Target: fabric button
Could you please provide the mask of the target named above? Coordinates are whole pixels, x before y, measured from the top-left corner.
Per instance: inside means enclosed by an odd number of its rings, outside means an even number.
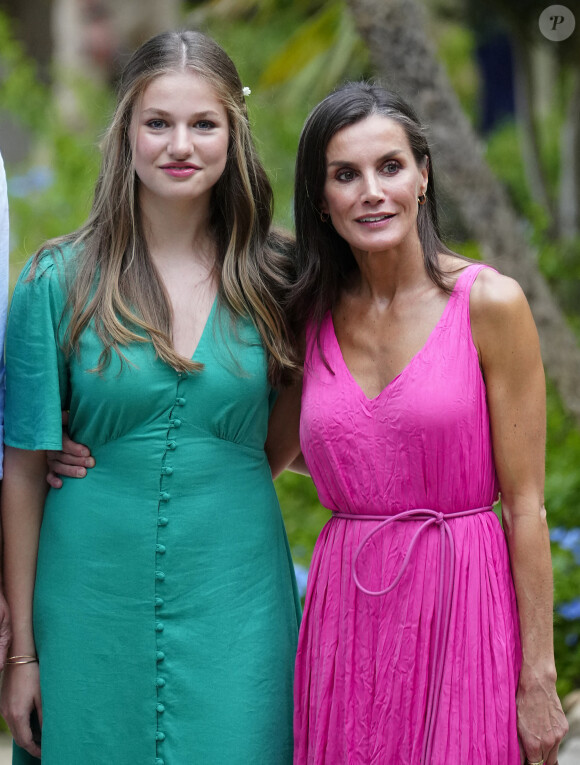
[[[170,426],[175,428],[179,428],[181,426],[182,422],[179,418],[174,419],[170,420]]]
[[[161,492],[160,491],[159,500],[162,501],[168,501],[170,498],[170,493],[165,491]]]
[[[156,758],[155,763],[155,765],[164,765],[165,760],[158,758]]]
[[[160,597],[156,597],[155,600],[155,607],[158,608],[162,607],[164,604],[164,600]]]
[[[155,628],[157,632],[163,632],[164,628],[164,624],[161,622],[159,622],[157,623]]]
[[[165,711],[165,707],[164,704],[160,703],[159,702],[156,706],[156,709],[157,713],[161,714]]]
[[[175,401],[175,405],[178,406],[184,406],[186,402],[186,399],[183,397],[177,397]]]
[[[157,651],[156,656],[157,663],[158,662],[160,662],[164,660],[165,659],[165,655],[163,651]]]
[[[177,447],[177,445],[175,441],[168,441],[166,445],[168,450],[175,450]]]
[[[164,545],[160,544],[156,544],[156,552],[160,554],[164,554],[166,552],[166,548]]]
[[[170,466],[164,466],[163,468],[162,466],[161,473],[164,475],[172,475],[173,473],[173,468]]]
[[[157,522],[158,524],[158,526],[166,526],[168,523],[168,518],[166,517],[160,516],[162,517],[159,517]]]
[[[164,687],[166,683],[165,679],[161,677],[157,677],[155,681],[155,685],[159,688],[160,687]]]
[[[165,734],[161,731],[157,731],[155,737],[157,741],[164,741],[165,739]]]
[[[155,578],[159,581],[164,581],[165,579],[165,573],[161,571],[156,571],[155,576]]]

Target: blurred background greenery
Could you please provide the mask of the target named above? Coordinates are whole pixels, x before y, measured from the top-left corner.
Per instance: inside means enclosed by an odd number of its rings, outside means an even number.
[[[173,0],[167,3],[129,2],[115,5],[107,0],[53,0],[39,4],[29,0],[0,0],[0,146],[7,166],[11,215],[11,283],[15,280],[25,261],[46,239],[75,229],[87,215],[99,162],[98,138],[110,115],[115,77],[125,54],[153,33],[178,26],[199,27],[217,39],[237,64],[244,84],[253,90],[247,101],[259,150],[275,189],[277,224],[292,228],[291,203],[294,161],[300,128],[311,107],[340,81],[376,75],[347,3],[342,0],[214,0],[202,3]],[[539,266],[580,342],[580,217],[577,206],[566,213],[565,203],[580,196],[580,141],[578,134],[580,79],[576,37],[576,56],[569,53],[570,47],[552,48],[537,34],[537,17],[544,5],[528,0],[487,2],[485,14],[474,0],[424,0],[429,34],[467,117],[476,130],[488,163],[505,188]],[[580,687],[580,434],[577,419],[567,412],[552,384],[548,387],[548,434],[546,500],[551,531],[555,579],[555,640],[561,694]],[[306,570],[317,534],[330,514],[318,502],[311,479],[285,472],[276,482],[294,558]],[[477,258],[479,250],[450,203],[443,212],[453,248]],[[566,146],[577,141],[571,182]],[[529,90],[534,85],[526,110],[516,89]],[[125,16],[119,21],[115,7],[123,5]]]

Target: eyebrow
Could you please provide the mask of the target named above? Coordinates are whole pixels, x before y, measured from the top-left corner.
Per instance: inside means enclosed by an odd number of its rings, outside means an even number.
[[[394,149],[384,155],[378,159],[377,164],[380,164],[395,158],[399,155],[405,151],[402,149]],[[327,166],[328,168],[338,166],[350,165],[357,164],[350,160],[335,160],[328,163]]]
[[[161,116],[167,117],[171,116],[171,113],[157,107],[149,107],[144,109],[142,113],[145,114],[153,114]],[[204,110],[206,111],[195,112],[192,116],[199,119],[199,118],[203,119],[208,117],[217,118],[220,116],[217,111],[211,110]]]

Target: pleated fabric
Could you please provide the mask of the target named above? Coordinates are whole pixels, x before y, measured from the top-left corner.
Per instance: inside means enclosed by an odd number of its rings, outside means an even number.
[[[338,345],[330,312],[322,323],[321,348],[331,369],[324,366],[312,327],[308,334],[301,423],[301,448],[323,505],[350,518],[333,516],[322,531],[314,550],[299,641],[295,675],[294,763],[325,765],[463,765],[484,762],[488,765],[520,765],[515,699],[521,656],[517,609],[505,537],[496,513],[486,509],[460,518],[449,515],[491,506],[498,496],[485,387],[471,333],[469,306],[470,289],[483,265],[472,265],[462,271],[440,319],[423,348],[376,398],[368,399],[349,372]],[[383,519],[424,508],[433,514],[419,519],[401,517],[379,528]],[[388,588],[404,567],[399,583],[385,595],[365,594]]]

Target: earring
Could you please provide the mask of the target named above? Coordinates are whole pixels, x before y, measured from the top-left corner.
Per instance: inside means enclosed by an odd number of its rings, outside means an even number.
[[[424,205],[426,202],[426,194],[424,193],[418,197],[418,201],[417,199],[419,205]]]
[[[328,222],[330,216],[329,215],[329,214],[323,211],[322,210],[319,214],[320,216],[320,220],[324,223]]]

